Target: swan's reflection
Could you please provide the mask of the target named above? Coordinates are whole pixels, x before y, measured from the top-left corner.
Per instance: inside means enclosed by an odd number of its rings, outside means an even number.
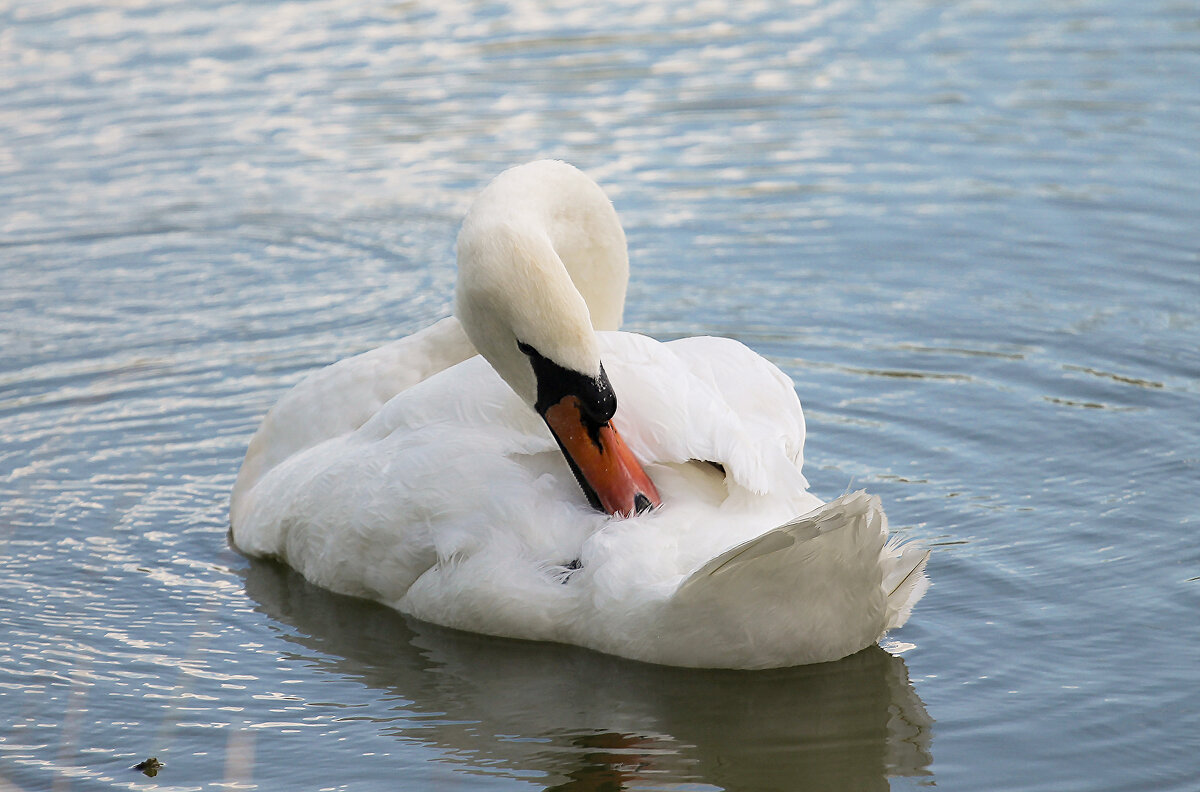
[[[909,682],[905,662],[874,646],[840,662],[772,671],[744,672],[675,669],[622,660],[578,648],[477,636],[415,622],[377,604],[335,595],[310,585],[286,567],[254,560],[247,571],[246,591],[268,615],[297,629],[296,642],[322,656],[306,658],[401,699],[376,719],[384,731],[439,746],[471,766],[503,767],[527,777],[532,771],[554,778],[553,790],[619,790],[629,787],[707,784],[737,790],[888,789],[887,776],[924,774],[930,761],[931,720]]]

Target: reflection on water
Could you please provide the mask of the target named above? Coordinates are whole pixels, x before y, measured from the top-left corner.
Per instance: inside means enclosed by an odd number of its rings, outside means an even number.
[[[294,628],[298,657],[322,672],[361,681],[395,704],[364,716],[398,739],[424,741],[465,765],[506,769],[526,777],[533,772],[553,780],[550,789],[576,792],[699,783],[737,790],[888,789],[888,776],[924,774],[930,762],[931,720],[910,683],[904,661],[875,646],[839,662],[764,672],[682,670],[621,660],[574,647],[483,637],[418,623],[374,603],[335,595],[310,585],[291,570],[268,562],[252,561],[246,573],[246,591],[265,614]]]

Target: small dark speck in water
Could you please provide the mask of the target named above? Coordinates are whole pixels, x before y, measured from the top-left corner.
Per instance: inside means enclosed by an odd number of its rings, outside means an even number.
[[[161,762],[155,757],[151,757],[133,766],[131,769],[139,770],[145,775],[149,777],[155,777],[159,771],[165,764]]]

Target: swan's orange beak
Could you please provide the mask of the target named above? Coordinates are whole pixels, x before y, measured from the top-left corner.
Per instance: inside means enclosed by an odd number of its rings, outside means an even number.
[[[610,421],[598,424],[585,418],[580,399],[574,395],[567,395],[544,411],[543,418],[555,436],[583,489],[592,503],[612,515],[630,516],[661,505],[661,499],[654,485]]]

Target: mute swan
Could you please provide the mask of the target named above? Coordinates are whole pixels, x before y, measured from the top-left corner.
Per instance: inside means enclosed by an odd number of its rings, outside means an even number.
[[[860,650],[904,623],[927,587],[925,550],[887,541],[887,522],[877,498],[856,491],[824,504],[809,492],[801,470],[805,428],[801,405],[786,374],[736,341],[703,336],[665,343],[619,331],[629,271],[624,234],[610,201],[592,180],[565,162],[539,161],[506,170],[472,204],[459,235],[455,318],[308,375],[269,412],[251,442],[230,498],[233,544],[250,555],[277,557],[326,589],[377,600],[423,620],[468,631],[573,644],[648,662],[697,667],[764,668],[834,660]]]

